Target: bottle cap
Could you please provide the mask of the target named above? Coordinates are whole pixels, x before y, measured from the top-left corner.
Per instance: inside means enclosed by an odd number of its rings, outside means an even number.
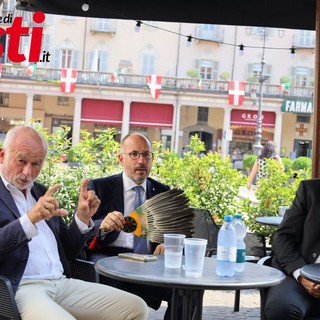
[[[225,215],[224,217],[224,221],[229,222],[231,222],[233,219],[234,218],[230,215]]]
[[[242,214],[234,214],[233,218],[236,219],[242,219]]]

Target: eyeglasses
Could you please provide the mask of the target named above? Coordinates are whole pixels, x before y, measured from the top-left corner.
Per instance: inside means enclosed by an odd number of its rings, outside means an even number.
[[[122,154],[129,155],[132,160],[136,160],[140,158],[140,154],[145,160],[151,160],[153,156],[153,153],[151,152],[142,152],[142,153],[135,151],[128,153],[124,153]]]

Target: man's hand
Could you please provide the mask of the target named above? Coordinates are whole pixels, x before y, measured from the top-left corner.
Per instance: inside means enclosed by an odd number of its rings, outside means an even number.
[[[301,284],[306,290],[309,294],[316,298],[320,299],[320,284],[315,283],[307,279],[300,275],[299,277],[299,281]]]
[[[122,213],[118,211],[109,212],[102,222],[99,228],[105,231],[118,231],[118,232],[124,228],[125,220],[125,219]]]
[[[93,190],[87,190],[87,186],[89,181],[87,178],[82,181],[80,188],[80,193],[78,202],[77,215],[80,220],[85,223],[89,226],[90,220],[92,217],[96,212],[101,202]]]
[[[35,205],[27,214],[31,222],[34,224],[42,220],[49,220],[54,216],[64,216],[68,214],[68,210],[61,209],[59,208],[59,204],[58,202],[53,195],[58,189],[62,187],[62,185],[61,184],[57,184],[52,187],[48,189],[46,193],[41,197],[39,199]]]
[[[158,245],[153,253],[155,255],[163,255],[165,250],[164,243],[163,245],[162,243]]]

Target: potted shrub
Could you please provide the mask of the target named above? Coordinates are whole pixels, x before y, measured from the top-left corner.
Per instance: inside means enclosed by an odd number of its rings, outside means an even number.
[[[299,170],[306,170],[311,169],[312,161],[309,157],[303,156],[301,156],[292,161],[294,162],[292,164],[292,169],[296,171]]]
[[[79,165],[79,163],[75,160],[74,149],[71,147],[68,151],[67,155],[68,165],[70,167],[76,167],[74,166],[78,167]]]
[[[243,162],[243,168],[246,172],[248,176],[249,175],[251,171],[255,161],[257,157],[256,155],[246,155],[248,156],[244,157]]]

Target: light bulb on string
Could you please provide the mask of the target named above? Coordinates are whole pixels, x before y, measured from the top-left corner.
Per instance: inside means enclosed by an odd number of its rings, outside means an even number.
[[[137,22],[136,20],[135,32],[140,32],[142,21],[138,20]]]
[[[292,46],[290,50],[290,53],[291,59],[294,59],[296,54],[295,53],[295,48]]]
[[[192,36],[190,35],[188,36],[187,37],[187,41],[186,45],[187,47],[191,47],[192,43]]]
[[[241,44],[239,46],[239,55],[242,56],[244,55],[244,46],[245,45]]]
[[[85,12],[89,10],[89,1],[85,1],[82,6],[82,10],[85,11]]]

